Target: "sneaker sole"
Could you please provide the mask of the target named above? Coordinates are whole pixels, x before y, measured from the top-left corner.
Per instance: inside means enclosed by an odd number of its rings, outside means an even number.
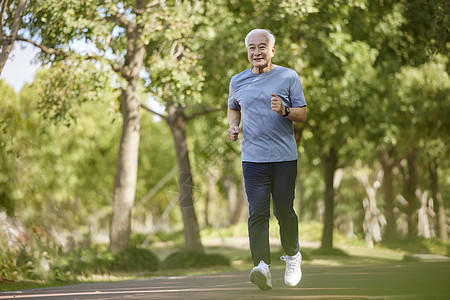
[[[252,272],[250,278],[251,282],[258,286],[259,289],[265,291],[271,290],[272,288],[273,287],[267,284],[267,279],[261,272],[255,271],[256,272]]]
[[[299,285],[300,282],[302,278],[302,274],[300,274],[300,277],[297,283],[296,284],[292,284],[286,281],[286,280],[285,278],[285,282],[284,280],[286,286],[291,287],[297,287],[295,286]]]

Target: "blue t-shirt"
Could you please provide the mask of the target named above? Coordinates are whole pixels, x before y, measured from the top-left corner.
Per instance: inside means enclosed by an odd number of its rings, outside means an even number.
[[[273,69],[267,72],[259,74],[252,73],[250,68],[232,77],[229,89],[228,108],[232,109],[241,110],[243,129],[243,140],[241,148],[242,156],[242,161],[262,163],[265,162],[273,162],[290,161],[298,159],[296,143],[294,136],[293,122],[287,118],[279,115],[275,112],[271,110],[271,93],[276,94],[282,101],[285,106],[290,107],[301,107],[306,106],[306,104],[300,79],[295,70],[275,65]]]

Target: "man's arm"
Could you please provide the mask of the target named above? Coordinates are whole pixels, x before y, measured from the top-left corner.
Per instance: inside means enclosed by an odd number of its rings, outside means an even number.
[[[239,131],[240,133],[239,127],[241,119],[241,112],[240,110],[232,109],[228,108],[228,112],[227,114],[229,126],[230,127],[227,132],[228,139],[231,141],[235,141],[238,139]]]
[[[303,123],[306,121],[307,117],[306,106],[302,107],[300,107],[290,108],[290,112],[288,116],[285,117],[291,120],[291,121]]]
[[[298,107],[290,108],[290,112],[288,116],[285,117],[289,119],[290,120],[296,122],[304,123],[307,119],[306,106],[302,106],[304,107]],[[282,116],[286,115],[286,108],[283,104],[281,100],[277,95],[272,93],[271,96],[272,96],[271,101],[271,110]]]

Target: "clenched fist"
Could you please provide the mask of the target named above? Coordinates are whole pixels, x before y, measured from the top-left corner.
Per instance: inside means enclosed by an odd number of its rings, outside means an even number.
[[[280,115],[284,115],[286,113],[285,108],[280,98],[275,94],[271,93],[272,98],[271,99],[271,107],[272,111],[273,111]]]
[[[234,142],[235,141],[238,139],[238,136],[240,132],[239,126],[233,126],[235,127],[230,127],[227,132],[227,135],[229,140]]]

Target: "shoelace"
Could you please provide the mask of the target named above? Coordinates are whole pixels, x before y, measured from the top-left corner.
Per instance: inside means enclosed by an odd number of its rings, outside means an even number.
[[[292,259],[292,260],[287,256],[281,256],[280,259],[286,262],[286,268],[288,271],[289,272],[294,272],[295,270],[295,268],[298,263],[299,259]]]
[[[270,265],[266,264],[262,259],[258,265],[259,266],[263,267],[268,269]]]

